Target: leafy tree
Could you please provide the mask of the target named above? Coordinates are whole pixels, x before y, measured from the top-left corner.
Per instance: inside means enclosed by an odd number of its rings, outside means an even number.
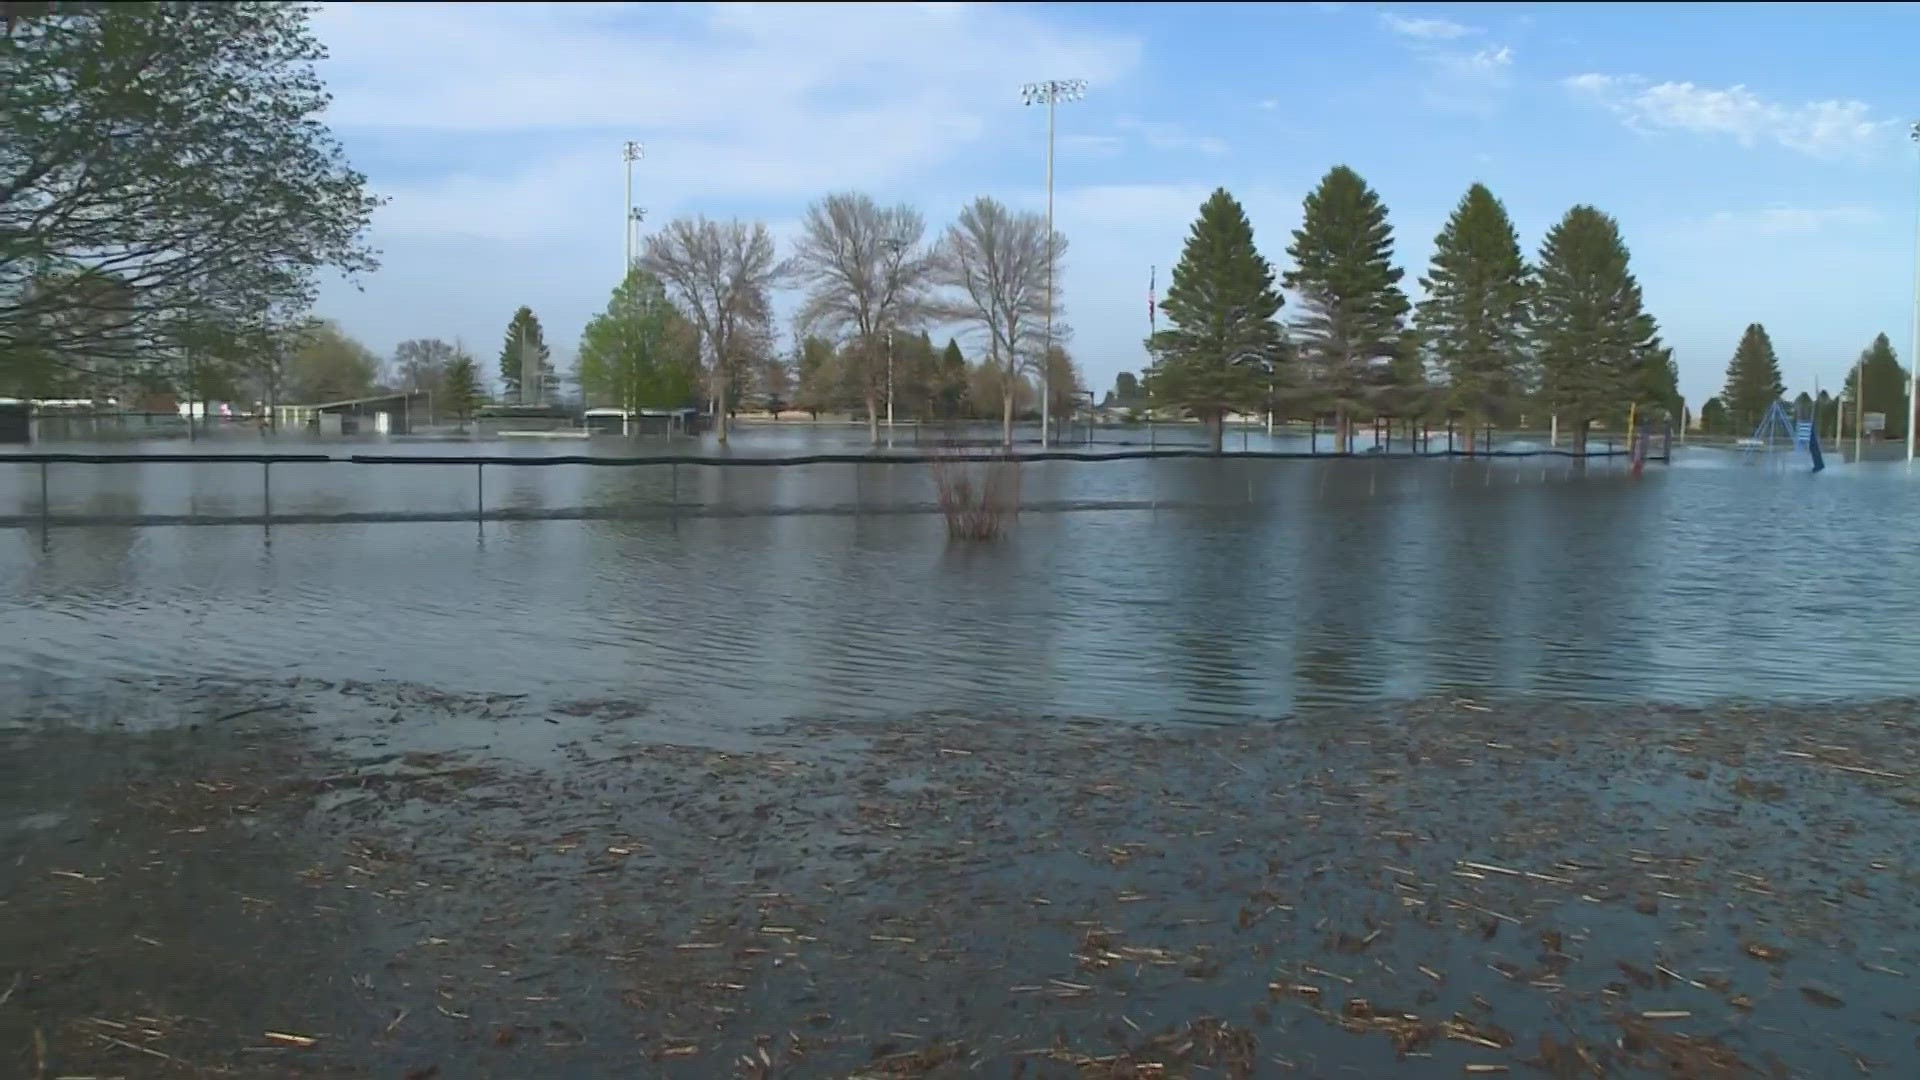
[[[840,388],[843,383],[838,357],[831,343],[819,337],[808,336],[800,343],[796,374],[798,385],[796,404],[809,412],[810,416],[817,421],[820,413],[837,407],[840,402]]]
[[[1057,344],[1050,350],[1046,385],[1050,400],[1049,407],[1051,416],[1058,418],[1070,418],[1084,401],[1085,387],[1078,367],[1064,347]]]
[[[446,403],[445,407],[454,415],[458,423],[464,426],[485,398],[476,359],[457,343],[449,360],[442,372],[441,393]]]
[[[1727,409],[1720,397],[1712,397],[1702,405],[1700,415],[1701,427],[1704,432],[1711,434],[1725,434],[1730,428]]]
[[[1484,185],[1475,184],[1466,192],[1437,238],[1430,268],[1420,283],[1427,296],[1417,307],[1415,322],[1433,362],[1446,381],[1445,401],[1463,414],[1468,431],[1478,431],[1487,422],[1512,408],[1527,382],[1531,273],[1522,255],[1517,234],[1503,204]]]
[[[1283,281],[1300,296],[1303,312],[1293,323],[1306,381],[1321,405],[1335,411],[1336,447],[1343,452],[1351,448],[1352,414],[1375,404],[1380,390],[1393,384],[1394,362],[1409,348],[1404,323],[1411,304],[1398,284],[1404,272],[1392,265],[1392,234],[1385,207],[1378,196],[1352,168],[1337,166],[1305,199],[1303,221],[1287,251],[1296,264]]]
[[[394,373],[401,389],[416,392],[441,392],[445,389],[446,371],[456,358],[457,350],[453,345],[436,338],[406,340],[396,346],[393,357]]]
[[[1844,384],[1849,403],[1860,400],[1855,393],[1856,384],[1865,380],[1864,412],[1882,412],[1886,418],[1884,435],[1889,438],[1905,438],[1908,410],[1907,403],[1910,390],[1908,372],[1900,363],[1886,334],[1880,333],[1860,355],[1859,363],[1849,372]],[[1850,414],[1856,407],[1849,404]]]
[[[1584,453],[1588,429],[1593,420],[1625,412],[1625,404],[1643,389],[1646,366],[1661,350],[1654,319],[1644,311],[1641,289],[1629,267],[1629,255],[1615,220],[1590,206],[1576,206],[1548,231],[1538,263],[1539,284],[1534,311],[1534,344],[1552,409],[1573,428],[1575,452]]]
[[[522,306],[513,315],[504,334],[499,360],[499,372],[504,391],[503,399],[519,405],[540,405],[552,400],[560,384],[557,377],[541,323],[530,307]],[[524,375],[530,362],[538,364],[538,385],[523,388]]]
[[[1784,389],[1777,357],[1769,336],[1762,324],[1754,323],[1747,326],[1727,367],[1725,384],[1721,398],[1728,410],[1730,423],[1743,430],[1751,430],[1757,426],[1773,403],[1781,399]]]
[[[637,266],[612,293],[607,307],[586,324],[579,347],[579,378],[585,399],[633,411],[648,408],[679,408],[693,398],[698,374],[697,336],[691,325],[671,303],[660,280]]]
[[[379,370],[379,358],[359,342],[343,333],[335,323],[320,320],[300,339],[289,358],[287,380],[290,395],[300,402],[315,404],[367,396],[373,389]],[[205,386],[202,393],[194,395],[200,400],[218,400],[222,395]]]
[[[1049,287],[1049,266],[1059,262],[1067,250],[1064,235],[1050,234],[1045,216],[1031,212],[1013,213],[991,197],[980,197],[963,209],[944,236],[940,281],[960,297],[946,314],[952,321],[971,324],[984,332],[988,345],[984,363],[997,367],[1005,376],[996,380],[970,379],[975,407],[985,405],[978,392],[992,383],[1002,402],[1003,440],[1010,447],[1024,381],[1022,376],[1042,355],[1047,319],[1051,316],[1054,341],[1065,341],[1070,333],[1062,321],[1058,293]]]
[[[640,264],[660,279],[696,328],[706,363],[719,443],[728,442],[728,397],[737,373],[747,366],[755,354],[763,356],[770,335],[772,290],[786,272],[777,260],[773,238],[764,223],[735,221],[719,222],[700,216],[676,219],[646,239]]]
[[[1122,407],[1130,407],[1143,397],[1141,384],[1133,372],[1121,371],[1116,377],[1112,400]]]
[[[1190,411],[1206,422],[1213,451],[1222,450],[1224,415],[1229,411],[1249,409],[1263,401],[1285,345],[1282,328],[1274,317],[1284,301],[1275,289],[1273,268],[1255,247],[1252,228],[1242,206],[1222,187],[1204,202],[1190,232],[1162,306],[1171,328],[1154,334],[1147,344],[1156,359],[1146,378],[1148,392],[1155,401]]]
[[[231,339],[265,331],[268,313],[307,307],[322,268],[356,276],[377,266],[364,235],[378,204],[322,122],[328,96],[313,67],[325,51],[311,32],[311,5],[270,3],[77,3],[15,6],[0,37],[0,229],[0,365],[53,364],[77,370],[172,364],[178,324],[222,323]],[[93,288],[100,275],[113,278],[119,293]]]

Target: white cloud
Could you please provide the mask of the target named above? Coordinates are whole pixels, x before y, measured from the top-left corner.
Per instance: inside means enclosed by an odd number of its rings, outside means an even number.
[[[1432,78],[1424,93],[1427,103],[1438,108],[1475,113],[1488,113],[1497,107],[1512,84],[1514,52],[1508,45],[1481,49],[1471,53],[1438,53],[1426,58]]]
[[[1410,17],[1390,12],[1380,14],[1381,23],[1391,32],[1405,36],[1428,40],[1453,40],[1478,32],[1473,28],[1444,18]]]
[[[634,170],[635,200],[654,222],[692,210],[784,221],[821,192],[856,187],[887,200],[904,197],[967,198],[982,155],[1038,151],[1045,125],[1021,106],[1018,87],[1038,74],[1088,79],[1095,94],[1124,82],[1142,61],[1143,43],[1131,34],[1064,26],[1022,6],[966,5],[634,4],[328,4],[313,23],[330,54],[321,71],[334,97],[327,121],[390,204],[376,216],[373,238],[387,264],[361,294],[330,287],[324,308],[378,350],[423,333],[489,341],[515,305],[534,302],[555,342],[570,342],[620,272],[621,142],[639,139],[647,151]],[[942,206],[928,205],[931,228],[945,217]]]
[[[1771,100],[1740,84],[1718,90],[1685,82],[1648,83],[1641,79],[1586,73],[1564,80],[1568,90],[1615,113],[1633,130],[1645,134],[1676,132],[1733,138],[1746,147],[1768,142],[1815,158],[1829,161],[1860,157],[1887,139],[1894,121],[1874,118],[1871,107],[1861,101],[1832,99],[1791,104]]]

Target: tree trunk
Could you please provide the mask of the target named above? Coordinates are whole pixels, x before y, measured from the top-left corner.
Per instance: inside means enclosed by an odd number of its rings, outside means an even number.
[[[1584,458],[1586,454],[1590,422],[1583,418],[1575,419],[1573,435],[1573,451],[1576,456]]]
[[[1223,452],[1224,434],[1224,410],[1215,409],[1208,415],[1207,422],[1209,436],[1210,448],[1213,453],[1218,454]]]
[[[870,445],[878,446],[880,442],[876,397],[873,391],[869,390],[865,398],[865,404],[869,425]]]
[[[1351,435],[1350,422],[1345,406],[1341,405],[1336,407],[1334,423],[1335,454],[1345,454],[1350,452],[1351,442]]]
[[[1014,389],[1010,382],[1003,392],[1003,442],[1006,449],[1011,451],[1013,444],[1014,405]]]
[[[728,443],[728,420],[725,375],[721,374],[718,378],[715,400],[715,423],[717,431],[718,442],[723,446]]]

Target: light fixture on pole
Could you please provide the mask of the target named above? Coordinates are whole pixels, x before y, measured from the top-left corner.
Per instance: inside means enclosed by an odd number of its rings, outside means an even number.
[[[626,208],[623,214],[623,226],[626,230],[625,243],[625,262],[623,266],[623,276],[631,270],[634,260],[634,248],[637,222],[644,216],[644,210],[637,210],[633,204],[633,163],[644,156],[642,144],[636,141],[626,141],[623,146],[623,158],[626,164]]]
[[[1047,278],[1045,324],[1041,362],[1041,442],[1043,451],[1048,444],[1050,413],[1050,378],[1054,300],[1054,280],[1057,246],[1055,242],[1053,185],[1054,159],[1055,104],[1083,99],[1088,83],[1078,78],[1030,83],[1022,85],[1022,98],[1025,105],[1046,104],[1048,117],[1047,169]]]
[[[1920,234],[1917,234],[1914,308],[1908,361],[1910,368],[1910,382],[1906,421],[1907,433],[1907,459],[1910,465],[1915,458],[1916,442],[1914,413],[1920,404]],[[1920,145],[1920,121],[1910,127],[1910,138],[1916,145]]]

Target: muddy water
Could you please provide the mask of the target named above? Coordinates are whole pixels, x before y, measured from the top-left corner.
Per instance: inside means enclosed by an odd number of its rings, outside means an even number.
[[[927,709],[1000,709],[1145,720],[1274,718],[1295,709],[1457,690],[1590,701],[1822,698],[1903,694],[1916,688],[1909,661],[1920,643],[1920,548],[1897,540],[1912,530],[1916,489],[1904,466],[1744,469],[1735,454],[1703,450],[1636,482],[1615,468],[1528,463],[1142,461],[1029,465],[1022,492],[1031,506],[1008,544],[952,549],[933,515],[884,512],[925,498],[926,470],[905,466],[683,471],[680,515],[589,521],[0,530],[0,679],[293,672],[328,678],[399,678],[466,690],[642,697],[692,725],[739,728],[809,714],[887,716]],[[54,502],[74,511],[252,510],[258,477],[243,466],[63,468]],[[329,464],[275,474],[276,507],[396,509],[472,500],[468,475]],[[529,506],[647,506],[668,477],[585,469],[498,470],[489,498]]]

